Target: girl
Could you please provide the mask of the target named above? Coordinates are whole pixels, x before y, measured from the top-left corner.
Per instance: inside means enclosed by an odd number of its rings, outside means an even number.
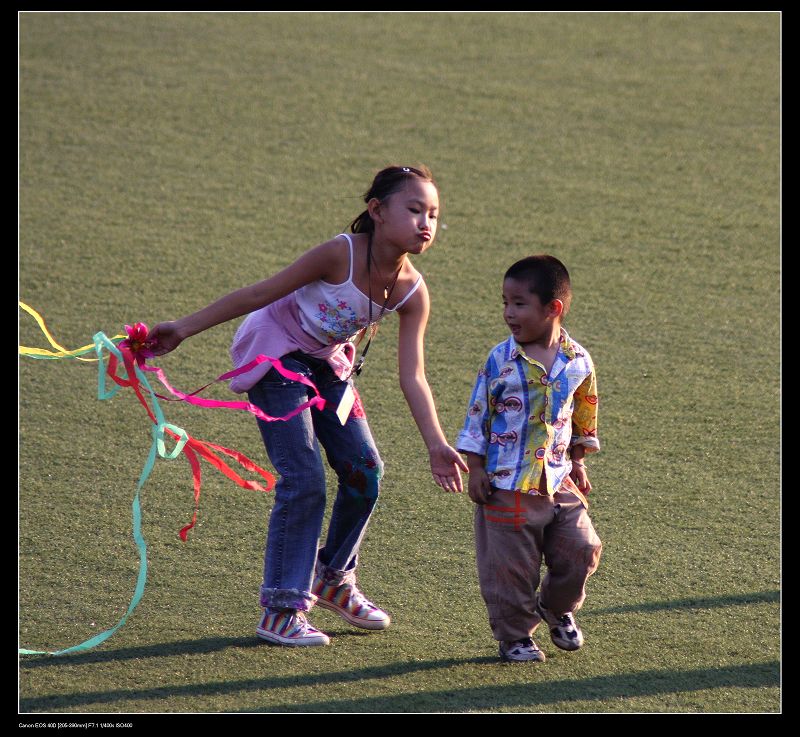
[[[220,323],[248,314],[234,337],[231,354],[236,367],[244,366],[260,354],[279,358],[284,367],[310,378],[327,401],[325,410],[307,409],[287,421],[257,421],[270,459],[279,476],[269,523],[260,601],[264,610],[256,630],[259,638],[282,645],[328,645],[329,637],[308,624],[305,614],[315,603],[333,610],[356,627],[378,631],[390,626],[390,617],[364,597],[356,586],[358,551],[378,495],[383,466],[351,377],[360,370],[353,338],[370,332],[360,360],[364,359],[378,321],[388,313],[399,314],[399,375],[401,388],[430,455],[430,466],[435,482],[447,491],[462,492],[461,470],[468,471],[463,459],[447,442],[442,432],[424,369],[423,339],[429,313],[429,295],[424,281],[407,257],[427,251],[435,239],[439,205],[438,190],[428,169],[391,166],[379,172],[364,197],[367,207],[350,225],[352,235],[344,233],[306,252],[293,264],[269,279],[233,292],[192,315],[154,326],[147,339],[156,356],[174,350],[183,340]],[[250,401],[268,415],[281,418],[311,398],[309,386],[286,379],[266,362],[232,380],[231,390],[247,393]],[[325,507],[325,478],[319,444],[338,477],[338,490],[324,546],[318,550]]]

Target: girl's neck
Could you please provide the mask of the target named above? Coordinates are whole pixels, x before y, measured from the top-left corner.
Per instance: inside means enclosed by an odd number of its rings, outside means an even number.
[[[390,306],[396,302],[397,298],[392,298],[396,286],[401,277],[405,263],[405,253],[398,253],[390,244],[386,244],[376,238],[374,233],[365,235],[359,247],[353,279],[357,287],[374,302],[381,304],[385,302]]]
[[[373,262],[382,273],[389,274],[395,273],[401,268],[405,261],[407,254],[398,249],[382,239],[379,233],[373,232],[372,236],[371,251],[371,255]]]

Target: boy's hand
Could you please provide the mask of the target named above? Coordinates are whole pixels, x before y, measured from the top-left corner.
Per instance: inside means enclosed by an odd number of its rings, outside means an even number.
[[[579,489],[584,495],[588,495],[592,488],[584,464],[573,460],[572,464],[572,468],[570,472],[570,477]]]
[[[489,501],[492,491],[488,476],[484,468],[471,468],[468,483],[468,494],[471,500],[475,503],[481,505],[485,504]]]

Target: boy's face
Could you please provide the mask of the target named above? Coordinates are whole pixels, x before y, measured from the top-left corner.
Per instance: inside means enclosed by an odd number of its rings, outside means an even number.
[[[547,305],[543,305],[538,295],[532,293],[527,282],[509,278],[503,281],[503,291],[504,317],[506,323],[517,342],[523,345],[533,343],[548,337],[552,334],[554,322],[561,313],[560,300],[554,300]]]

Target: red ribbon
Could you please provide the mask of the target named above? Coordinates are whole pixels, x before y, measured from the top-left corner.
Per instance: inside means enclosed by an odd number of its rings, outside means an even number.
[[[194,493],[194,509],[191,522],[183,527],[179,534],[182,540],[186,541],[188,533],[196,524],[201,490],[201,466],[199,458],[203,458],[239,486],[247,489],[267,492],[274,488],[275,478],[270,472],[262,468],[244,454],[220,445],[197,439],[187,434],[188,438],[183,448],[192,470]],[[119,361],[115,355],[110,354],[106,371],[109,377],[120,386],[132,388],[153,423],[157,424],[156,418],[141,389],[141,383],[136,375],[134,363],[134,354],[128,346],[120,346],[127,375],[126,379],[118,373]],[[265,483],[244,479],[217,454],[222,454],[234,459],[245,470],[256,473],[264,479]],[[179,436],[167,428],[166,432],[177,441]],[[163,371],[157,369],[159,379],[164,382]],[[241,405],[250,403],[226,403]]]
[[[169,401],[182,401],[204,407],[236,409],[248,411],[263,421],[285,421],[309,408],[325,409],[326,402],[313,382],[301,374],[286,369],[279,359],[260,355],[246,365],[223,374],[214,381],[190,393],[186,393],[176,389],[170,384],[161,368],[147,365],[146,360],[153,357],[152,344],[147,340],[148,328],[144,323],[137,323],[133,326],[125,325],[128,337],[119,344],[128,378],[124,379],[117,372],[119,362],[114,355],[110,355],[107,371],[112,380],[121,386],[128,386],[132,388],[154,424],[158,423],[141,389],[141,383],[136,375],[136,367],[153,373],[175,399],[154,393],[156,397]],[[314,396],[284,416],[274,417],[268,415],[249,401],[224,401],[201,398],[196,396],[214,383],[227,380],[249,371],[265,361],[270,362],[279,373],[290,380],[305,384],[314,391]],[[194,490],[195,507],[191,523],[180,530],[180,537],[185,541],[189,530],[195,526],[199,504],[201,485],[201,466],[198,456],[205,459],[240,487],[267,492],[274,487],[275,479],[273,475],[237,451],[191,437],[187,435],[187,440],[183,448],[192,469]],[[229,456],[245,469],[258,474],[266,481],[266,486],[254,481],[245,480],[220,458],[217,453]],[[168,428],[164,428],[171,437],[178,439],[178,435]]]

